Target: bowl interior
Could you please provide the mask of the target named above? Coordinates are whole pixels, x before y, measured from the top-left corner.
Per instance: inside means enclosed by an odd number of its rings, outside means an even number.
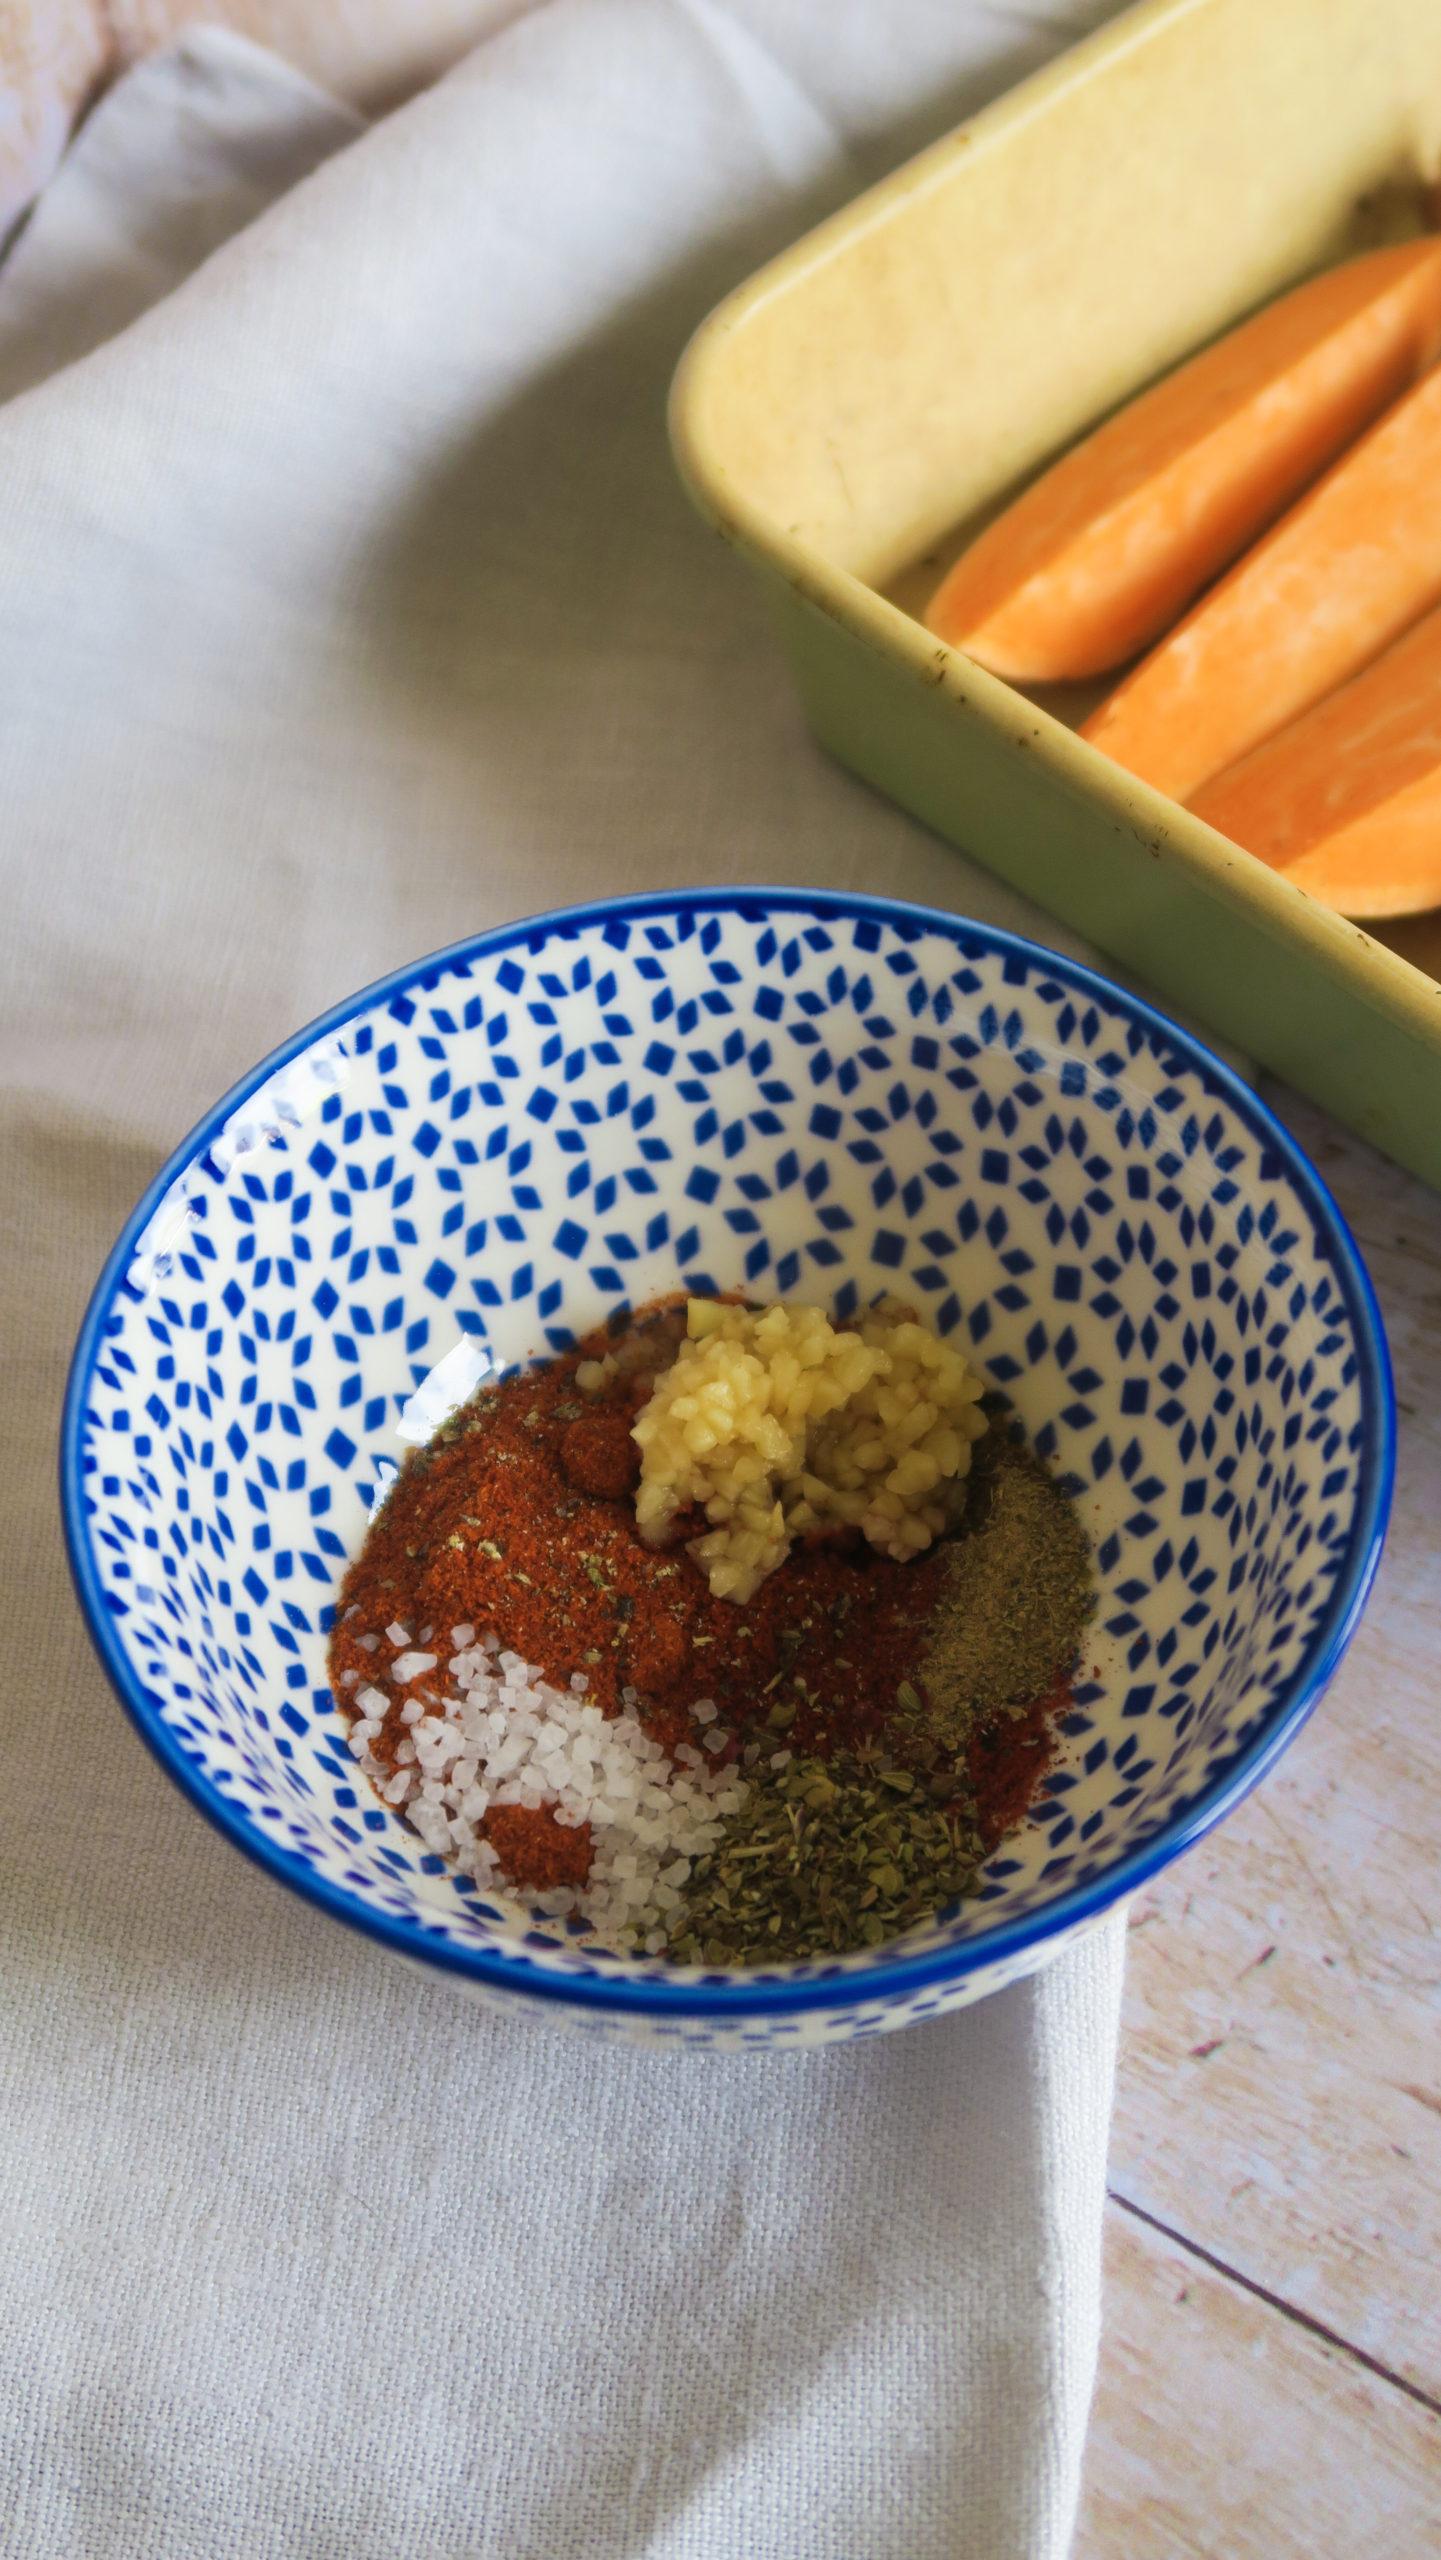
[[[988,929],[883,903],[768,894],[649,900],[542,921],[461,947],[353,1001],[217,1107],[137,1211],[98,1289],[71,1383],[66,1506],[77,1576],[108,1665],[148,1738],[215,1819],[290,1881],[404,1948],[474,1974],[600,2001],[627,1983],[654,2007],[723,1994],[804,2004],[945,1980],[1070,1925],[1167,1857],[1270,1755],[1318,1690],[1361,1602],[1384,1520],[1389,1439],[1385,1358],[1363,1274],[1321,1187],[1243,1087],[1144,1007],[1071,965]],[[333,1594],[410,1432],[422,1436],[485,1367],[561,1347],[625,1301],[737,1285],[852,1307],[900,1291],[967,1346],[1077,1497],[1102,1593],[1042,1814],[991,1860],[982,1898],[893,1945],[832,1962],[726,1978],[597,1954],[552,1921],[523,1928],[434,1859],[356,1775],[324,1675]]]

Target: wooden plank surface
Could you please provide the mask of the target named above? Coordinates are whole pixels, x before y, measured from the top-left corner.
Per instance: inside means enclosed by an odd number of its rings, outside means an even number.
[[[1376,1282],[1395,1360],[1400,1421],[1397,1497],[1387,1554],[1368,1615],[1331,1691],[1278,1769],[1225,1826],[1135,1903],[1112,2166],[1111,2289],[1078,2557],[1305,2551],[1309,2560],[1441,2550],[1441,1942],[1441,1201],[1292,1096],[1267,1091],[1335,1190]],[[1237,2539],[1236,2515],[1282,2520],[1264,2539]],[[1169,2287],[1178,2249],[1192,2272],[1184,2305]]]
[[[1107,2238],[1108,2336],[1091,2429],[1086,2495],[1073,2560],[1303,2560],[1422,2560],[1441,2547],[1441,2420],[1354,2361],[1113,2206]]]

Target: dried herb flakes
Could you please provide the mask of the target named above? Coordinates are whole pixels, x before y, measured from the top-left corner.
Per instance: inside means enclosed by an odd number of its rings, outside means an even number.
[[[972,1813],[939,1808],[917,1789],[913,1774],[867,1755],[836,1749],[827,1759],[791,1755],[779,1771],[763,1763],[753,1771],[745,1809],[733,1818],[718,1849],[695,1865],[667,1952],[680,1962],[732,1966],[842,1953],[879,1944],[976,1889],[982,1846]]]

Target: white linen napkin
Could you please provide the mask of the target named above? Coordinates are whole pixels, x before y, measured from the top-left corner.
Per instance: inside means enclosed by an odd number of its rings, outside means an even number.
[[[750,584],[686,511],[665,454],[663,391],[686,333],[725,285],[898,149],[1019,73],[1084,14],[884,0],[549,0],[428,94],[316,167],[349,128],[254,50],[200,37],[118,89],[82,137],[0,282],[0,366],[33,383],[0,412],[0,668],[4,931],[0,939],[6,1431],[0,1545],[9,1638],[0,1675],[0,2112],[7,2158],[0,2257],[0,2456],[10,2548],[57,2560],[1062,2560],[1070,2533],[1097,2336],[1100,2214],[1120,1971],[1119,1925],[979,2010],[863,2046],[781,2059],[609,2051],[476,2013],[286,1897],[211,1835],[154,1770],[102,1683],[66,1591],[49,1485],[64,1358],[104,1247],[160,1155],[228,1082],[298,1022],[406,956],[543,905],[674,881],[871,882],[1062,939],[1055,928],[823,760],[808,743]],[[284,199],[208,257],[221,234],[302,171]]]
[[[363,119],[268,51],[221,28],[200,28],[120,81],[94,108],[58,179],[43,192],[7,255],[0,281],[0,400],[44,379],[110,338],[159,300],[220,245],[365,127]]]

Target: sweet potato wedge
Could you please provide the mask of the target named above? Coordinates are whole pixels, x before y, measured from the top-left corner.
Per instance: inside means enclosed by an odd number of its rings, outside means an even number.
[[[1326,904],[1351,917],[1382,919],[1441,906],[1441,611],[1433,611],[1364,671],[1198,792],[1189,804],[1194,813]]]
[[[1190,800],[1206,783],[1349,679],[1441,599],[1441,368],[1411,389],[1223,579],[1094,712],[1080,733],[1115,761],[1178,800]]]
[[[1427,239],[1357,257],[1287,293],[1134,400],[1048,470],[970,546],[939,587],[925,615],[927,627],[995,672],[1024,682],[1077,678],[1108,672],[1145,648],[1431,362],[1441,345],[1441,240]]]

